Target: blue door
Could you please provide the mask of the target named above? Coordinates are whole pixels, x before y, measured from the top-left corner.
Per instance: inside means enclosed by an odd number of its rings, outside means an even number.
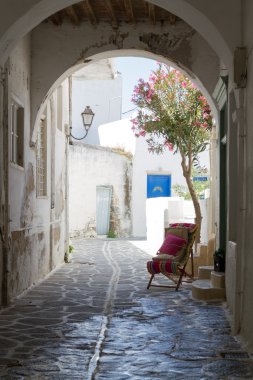
[[[147,175],[147,198],[164,197],[170,197],[171,195],[171,175]]]

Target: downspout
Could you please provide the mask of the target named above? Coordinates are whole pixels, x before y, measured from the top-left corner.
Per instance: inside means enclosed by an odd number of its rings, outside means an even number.
[[[68,79],[68,101],[69,117],[69,121],[68,125],[65,125],[66,142],[65,147],[66,170],[65,185],[65,223],[66,239],[65,256],[65,260],[68,261],[69,249],[69,145],[72,143],[70,133],[72,125],[72,77],[71,75]]]
[[[55,216],[55,135],[56,131],[55,108],[55,102],[53,96],[51,96],[50,99],[50,152],[51,156],[50,163],[51,161],[50,174],[51,185],[50,188],[50,204],[51,202],[50,211],[50,271],[52,271],[54,266],[53,264],[54,252],[54,240]]]

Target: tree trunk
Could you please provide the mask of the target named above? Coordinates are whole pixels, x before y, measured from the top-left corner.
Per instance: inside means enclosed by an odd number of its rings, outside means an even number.
[[[195,223],[198,224],[199,228],[196,238],[196,246],[200,241],[200,232],[201,228],[202,218],[199,200],[192,183],[191,176],[191,166],[190,164],[188,169],[185,161],[185,157],[181,154],[182,158],[182,162],[181,163],[183,171],[183,174],[186,180],[187,185],[191,196],[194,207],[195,213]]]

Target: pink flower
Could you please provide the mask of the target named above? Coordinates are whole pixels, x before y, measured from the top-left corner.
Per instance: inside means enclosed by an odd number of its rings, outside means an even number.
[[[182,83],[182,87],[184,87],[184,88],[187,86],[187,82],[183,81]]]
[[[168,147],[169,151],[173,151],[174,147],[173,144],[168,141],[166,141],[164,145]]]

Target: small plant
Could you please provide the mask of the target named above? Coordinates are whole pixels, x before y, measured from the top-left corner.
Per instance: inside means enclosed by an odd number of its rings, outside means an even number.
[[[70,254],[73,252],[74,248],[72,245],[69,245],[69,249],[67,253],[66,251],[64,257],[64,262],[66,263],[70,263]]]
[[[71,262],[70,261],[69,258],[69,253],[67,252],[65,252],[64,258],[64,262],[67,263]]]
[[[215,251],[213,256],[214,258],[214,271],[219,272],[225,272],[225,250],[221,248],[220,248]]]
[[[116,233],[115,235],[114,231],[110,230],[109,231],[107,235],[107,238],[116,238]]]

